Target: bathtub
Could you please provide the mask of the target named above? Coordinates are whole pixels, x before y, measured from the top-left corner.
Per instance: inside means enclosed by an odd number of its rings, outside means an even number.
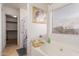
[[[64,35],[64,36],[57,34],[53,35],[54,37],[53,38],[55,39],[50,44],[45,41],[45,44],[42,46],[38,48],[34,48],[33,46],[31,50],[31,54],[32,56],[79,56],[79,46],[77,45],[77,42],[75,41],[75,39],[77,40],[79,36],[72,36],[73,35],[69,36],[69,35]],[[72,40],[71,38],[73,38]],[[61,36],[62,36],[62,37]],[[72,37],[71,37],[72,36]],[[71,38],[70,37],[71,37]],[[70,39],[70,40],[69,39]],[[74,39],[74,40],[73,39]],[[66,41],[65,41],[66,40]],[[69,40],[69,41],[68,40]],[[73,42],[72,42],[73,41]]]

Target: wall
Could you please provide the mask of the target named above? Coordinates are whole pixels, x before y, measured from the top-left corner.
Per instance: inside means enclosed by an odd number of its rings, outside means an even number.
[[[28,29],[27,25],[28,23],[26,22],[30,20],[27,20],[27,7],[26,9],[20,8],[20,42],[21,46],[19,47],[23,47],[23,42],[25,38],[26,40],[27,32],[27,27]]]
[[[2,49],[2,16],[1,18],[2,14],[2,4],[0,4],[0,55],[1,57]]]
[[[29,4],[27,5],[28,11],[27,9],[28,14],[27,12],[28,16],[27,28],[28,26],[27,31],[28,39],[27,40],[27,44],[28,50],[27,48],[28,52],[28,55],[31,55],[31,50],[32,52],[31,47],[31,40],[32,40],[39,37],[39,35],[43,35],[47,34],[47,24],[44,24],[32,23],[32,7],[35,6],[38,8],[40,8],[44,10],[47,10],[47,6],[43,4],[39,4],[41,3],[37,4]]]
[[[31,37],[35,38],[39,37],[41,35],[46,35],[47,33],[47,24],[34,23],[32,23],[32,33],[33,36]],[[38,8],[42,9],[46,11],[48,11],[48,6],[46,4],[42,4],[38,3],[40,4],[31,4],[31,9],[34,5],[35,6]],[[31,21],[32,22],[32,18]]]
[[[30,19],[27,19],[27,9],[24,9],[20,8],[20,21],[21,25],[20,23],[21,34],[20,37],[23,41],[23,36],[25,36],[25,35],[21,33],[24,33],[25,30],[25,32],[28,31],[29,29],[27,28],[29,28],[28,25],[28,23],[31,28],[31,34],[32,38],[35,38],[40,36],[41,35],[45,35],[47,32],[47,24],[42,24],[36,23],[32,23],[32,12],[32,6],[35,6],[44,10],[47,11],[47,5],[41,4],[42,5],[38,4],[30,4],[30,7],[29,7],[31,10],[29,11],[31,14],[30,15]],[[30,24],[27,22],[30,21]],[[23,26],[24,26],[24,27],[23,28]],[[21,29],[21,27],[22,27],[22,28]],[[28,34],[28,33],[27,32],[27,34]],[[28,30],[27,30],[27,29],[28,29]]]
[[[8,14],[14,16],[18,16],[19,15],[18,11],[19,12],[18,10],[20,9],[11,8],[13,7],[4,6],[5,10],[5,14]]]
[[[55,11],[53,11],[53,26],[59,26],[59,25],[64,25],[65,23],[66,25],[70,23],[71,24],[71,21],[73,25],[75,25],[76,28],[79,29],[79,26],[76,26],[76,25],[79,25],[79,4],[70,4],[71,5],[66,6]],[[68,34],[55,34],[53,33],[53,40],[57,40],[61,42],[63,42],[69,44],[75,45],[75,47],[78,47],[79,44],[79,35],[68,35]],[[66,23],[67,23],[67,24]]]
[[[2,24],[2,42],[3,40],[2,45],[2,49],[4,49],[6,44],[6,20],[5,15],[8,14],[13,16],[17,16],[19,20],[19,11],[20,10],[16,9],[6,6],[3,4],[2,9],[2,19],[3,17]],[[18,36],[19,36],[19,35],[18,34]]]
[[[54,33],[52,34],[53,42],[57,41],[58,42],[64,43],[75,47],[78,48],[79,48],[79,35],[70,35],[60,34],[56,34]]]
[[[27,47],[28,53],[27,51],[28,55],[30,55],[31,51],[31,40],[34,38],[39,37],[39,35],[45,35],[47,32],[47,24],[44,24],[32,23],[32,6],[37,6],[39,8],[43,8],[41,9],[47,10],[47,6],[43,4],[39,5],[41,4],[27,4],[27,8],[25,9],[20,8],[20,24],[21,22],[20,27],[20,37],[21,41],[20,39],[21,46],[19,47],[23,47],[23,41],[25,38],[27,34]]]
[[[74,4],[69,4],[68,6],[66,6],[55,11],[53,11],[53,19],[55,19],[55,20],[53,20],[53,24],[54,26],[58,26],[58,25],[64,25],[65,23],[66,25],[69,24],[72,21],[74,22],[75,21],[75,24],[76,22],[79,22],[78,18],[79,19],[79,8],[78,8],[79,7],[79,4],[75,4],[75,3]],[[76,20],[76,21],[75,21]],[[66,23],[67,23],[67,24]],[[78,24],[78,23],[77,23]],[[78,28],[79,28],[79,27]]]

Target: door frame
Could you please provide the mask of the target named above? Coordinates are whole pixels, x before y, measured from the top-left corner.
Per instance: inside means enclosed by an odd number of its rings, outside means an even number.
[[[19,29],[20,31],[19,26],[19,17],[17,15],[17,45],[20,46],[20,41],[19,36],[20,38],[19,33]],[[6,46],[6,35],[7,37],[6,32],[6,15],[10,15],[8,14],[4,14],[5,18],[5,45],[4,49]]]

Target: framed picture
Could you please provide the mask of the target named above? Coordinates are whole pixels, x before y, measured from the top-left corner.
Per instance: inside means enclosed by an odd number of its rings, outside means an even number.
[[[77,17],[73,17],[69,19],[61,19],[56,16],[55,15],[56,14],[52,14],[55,16],[52,18],[54,18],[53,21],[53,33],[58,34],[67,34],[71,35],[69,34],[74,35],[79,35],[79,24],[78,26],[79,22],[78,20],[79,18]]]
[[[32,6],[32,22],[35,23],[47,23],[47,12],[44,10],[40,8],[38,8],[34,6],[33,8]]]

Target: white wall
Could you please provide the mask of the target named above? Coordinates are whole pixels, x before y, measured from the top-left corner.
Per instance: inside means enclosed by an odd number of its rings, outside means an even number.
[[[1,18],[2,14],[2,9],[1,11],[2,7],[2,4],[0,4],[0,55],[1,57],[2,49],[2,16]]]
[[[64,7],[57,10],[56,11],[53,11],[53,25],[55,27],[55,26],[64,25],[65,23],[66,25],[69,23],[70,23],[71,26],[71,23],[73,21],[73,23],[72,23],[73,25],[79,25],[79,4],[71,4],[65,7]],[[67,43],[66,44],[71,44],[74,45],[75,47],[79,47],[78,45],[79,45],[79,35],[70,35],[70,34],[55,34],[53,33],[53,40],[57,40],[61,42]],[[77,29],[79,29],[79,26],[77,26]],[[73,20],[74,20],[74,21]],[[67,24],[66,23],[67,23]],[[75,26],[76,27],[76,26]]]
[[[41,35],[46,35],[47,33],[47,24],[34,23],[32,23],[32,33],[33,36],[31,37],[35,38],[40,36]],[[38,3],[40,4],[31,4],[31,9],[33,6],[37,6],[35,7],[45,10],[43,11],[48,11],[48,6],[46,4],[42,4]],[[32,22],[32,18],[31,21]]]
[[[27,27],[28,29],[27,24],[27,20],[28,22],[27,17],[27,9],[24,9],[20,8],[20,45],[21,43],[20,47],[23,47],[23,41],[26,37],[27,33]],[[27,42],[26,41],[26,43],[27,43]]]
[[[45,24],[33,24],[32,22],[32,32],[33,38],[37,38],[38,37],[41,35],[46,35],[47,31],[47,25]]]
[[[27,29],[28,41],[27,42],[28,46],[27,44],[28,50],[28,55],[31,55],[31,42],[29,42],[35,38],[39,37],[39,35],[43,35],[47,34],[47,24],[44,24],[32,23],[32,7],[35,6],[38,8],[41,8],[46,11],[47,10],[47,6],[43,4],[30,4],[29,6],[29,3],[27,7],[28,7],[27,13],[28,11],[28,20],[27,24],[28,28],[27,27],[28,31]]]
[[[23,37],[23,34],[22,34],[24,30],[23,28],[25,28],[25,31],[28,31],[29,29],[28,29],[28,24],[29,24],[29,26],[31,26],[31,35],[32,35],[32,38],[36,38],[36,37],[39,37],[40,35],[45,35],[47,33],[47,24],[32,23],[32,8],[33,6],[36,6],[37,8],[40,8],[44,10],[47,11],[47,6],[43,4],[40,5],[40,4],[30,4],[30,7],[29,7],[31,10],[29,11],[31,14],[30,14],[30,19],[27,19],[27,9],[22,9],[22,8],[20,8],[20,23],[21,23],[20,29],[21,28],[21,35],[20,35],[21,39],[23,39],[22,37]],[[27,22],[30,21],[30,24]],[[25,24],[24,23],[25,22]],[[23,24],[24,24],[24,25]],[[23,26],[24,26],[24,27]],[[21,27],[22,27],[22,28]],[[27,30],[28,29],[28,30]],[[27,34],[28,34],[28,33]]]
[[[6,36],[6,25],[5,14],[5,10],[4,12],[5,8],[4,10],[3,5],[2,3],[2,51],[5,47],[6,41],[5,42]]]
[[[20,27],[20,34],[21,42],[20,40],[21,46],[19,47],[23,47],[23,39],[26,37],[23,37],[27,35],[28,39],[27,40],[27,44],[28,52],[27,52],[29,56],[31,52],[30,48],[31,50],[31,44],[30,46],[31,42],[30,44],[31,39],[38,37],[40,36],[38,35],[45,35],[47,32],[47,24],[44,24],[32,23],[32,7],[35,6],[39,8],[41,8],[46,11],[47,11],[47,6],[43,4],[27,4],[27,9],[24,9],[20,8],[20,24],[21,22]]]
[[[65,23],[66,25],[70,23],[72,21],[76,23],[76,22],[79,22],[78,18],[79,19],[79,4],[75,4],[75,3],[74,4],[70,4],[71,5],[66,6],[55,11],[53,11],[53,18],[54,20],[53,20],[53,24],[54,26],[58,26],[58,25],[64,25]],[[78,26],[78,23],[77,23]],[[66,23],[68,23],[66,24]],[[74,21],[73,20],[74,20]],[[79,28],[79,27],[78,28]]]
[[[57,34],[53,33],[52,36],[53,43],[54,42],[58,41],[56,42],[66,43],[68,45],[75,46],[73,47],[79,48],[79,35],[73,35],[67,34],[69,35],[63,34]]]
[[[18,16],[19,15],[18,11],[19,12],[18,10],[20,9],[11,8],[13,7],[4,6],[5,10],[5,14],[8,14],[14,16]]]
[[[2,45],[2,49],[4,49],[6,44],[6,20],[5,15],[8,14],[13,16],[17,16],[19,21],[19,11],[20,10],[16,9],[3,5],[2,8],[2,42],[3,40]],[[19,35],[18,34],[18,36],[19,36]]]

